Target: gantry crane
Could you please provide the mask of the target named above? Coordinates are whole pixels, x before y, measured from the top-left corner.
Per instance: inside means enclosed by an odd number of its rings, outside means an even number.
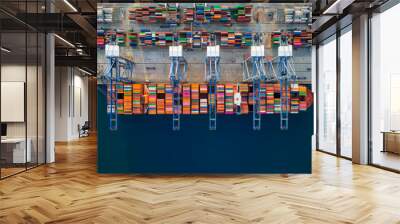
[[[183,49],[181,45],[177,46],[170,46],[169,49],[170,64],[169,77],[173,90],[173,130],[175,131],[180,130],[180,124],[181,104],[181,92],[180,90],[181,86],[181,82],[186,79],[187,69],[187,63],[183,56]]]
[[[294,67],[293,56],[293,49],[292,45],[289,45],[287,36],[281,36],[281,42],[280,46],[278,50],[278,78],[280,82],[281,107],[280,119],[281,121],[281,130],[287,130],[288,128],[289,113],[290,107],[290,85],[298,80],[296,74]]]
[[[216,99],[216,95],[217,83],[220,79],[221,70],[220,65],[220,53],[219,55],[220,48],[218,44],[214,46],[207,46],[207,53],[205,61],[205,79],[208,83],[209,95],[209,109],[208,107],[209,115],[209,130],[216,130],[217,116]]]
[[[265,98],[265,92],[261,92],[261,83],[265,83],[267,81],[272,81],[277,78],[275,72],[272,62],[272,60],[265,60],[264,45],[262,45],[261,36],[256,35],[253,41],[253,46],[251,46],[251,53],[250,57],[245,58],[243,64],[243,81],[253,81],[253,98],[254,102],[253,109],[253,130],[261,130],[261,116],[260,105],[261,107],[260,98]],[[251,71],[249,71],[249,63],[251,66]]]
[[[105,52],[107,62],[107,66],[103,73],[98,76],[100,81],[106,84],[108,90],[107,94],[110,100],[108,107],[109,129],[113,131],[117,130],[118,126],[117,101],[117,97],[116,84],[120,82],[133,82],[134,68],[134,62],[128,59],[119,56],[119,46],[111,44],[110,45],[106,45]]]

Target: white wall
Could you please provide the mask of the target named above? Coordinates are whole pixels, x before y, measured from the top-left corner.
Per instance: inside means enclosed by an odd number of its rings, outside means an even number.
[[[84,122],[88,120],[88,78],[81,72],[75,68],[67,67],[56,67],[56,76],[55,107],[55,141],[68,141],[79,138],[78,125],[83,125]]]
[[[1,81],[12,81],[25,82],[26,69],[25,64],[23,65],[14,64],[11,64],[7,65],[2,65],[1,68],[2,69],[1,76]],[[7,137],[25,137],[25,123],[23,122],[14,122],[10,123],[7,123]],[[7,108],[1,108],[3,110]]]
[[[45,123],[44,116],[44,83],[42,69],[43,68],[31,65],[25,66],[25,64],[3,64],[1,67],[2,73],[1,82],[24,82],[26,85],[26,108],[22,108],[22,110],[26,110],[27,120],[23,122],[7,122],[7,138],[25,138],[25,134],[29,140],[32,153],[32,162],[36,162],[36,158],[39,158],[39,163],[44,163],[45,134],[44,127]],[[6,110],[10,108],[0,108]],[[37,157],[37,152],[40,155]],[[7,97],[6,95],[1,97]]]

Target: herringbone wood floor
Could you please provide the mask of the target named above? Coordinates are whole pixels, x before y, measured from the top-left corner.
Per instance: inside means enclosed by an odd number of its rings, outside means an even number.
[[[313,156],[313,175],[249,175],[227,176],[144,176],[122,175],[100,175],[96,173],[96,139],[92,137],[67,144],[57,144],[57,163],[40,167],[22,174],[0,181],[0,223],[165,223],[169,224],[190,223],[210,223],[214,224],[239,223],[400,223],[400,175],[367,166],[352,165],[349,161],[316,152]]]

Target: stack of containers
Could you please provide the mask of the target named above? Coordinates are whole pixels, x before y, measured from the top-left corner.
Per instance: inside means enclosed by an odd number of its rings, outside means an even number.
[[[267,84],[263,83],[261,84],[260,85],[260,97],[259,95],[260,99],[260,114],[265,114],[267,113],[266,100],[266,90]]]
[[[211,9],[212,13],[212,18],[211,16],[212,21],[217,22],[221,20],[222,16],[221,7],[218,5],[216,5]]]
[[[251,22],[252,14],[252,5],[246,5],[245,8],[245,18],[241,19],[242,18],[238,18],[238,20],[242,20],[237,22],[246,22],[248,23]]]
[[[280,88],[280,84],[274,84],[274,113],[280,113],[281,111],[281,101]]]
[[[168,20],[174,22],[178,22],[179,18],[178,8],[174,7],[169,7],[167,8],[163,6],[151,6],[149,7],[145,6],[145,7],[129,9],[129,18],[130,20],[134,20],[141,23],[164,23]]]
[[[192,32],[190,31],[179,31],[178,41],[180,45],[191,47],[192,41]]]
[[[195,9],[193,8],[185,8],[184,11],[183,22],[187,23],[191,23],[194,22]]]
[[[299,85],[297,83],[293,83],[294,84],[291,84],[290,94],[291,92],[290,99],[290,112],[293,113],[299,113]]]
[[[290,85],[288,88],[289,88],[288,90],[284,89],[282,95],[283,93],[283,96],[287,98],[289,102],[288,104],[288,108],[287,109],[286,104],[283,105],[284,107],[280,109],[284,109],[282,110],[290,112],[290,106],[291,108],[290,101],[291,103],[290,96],[291,98],[291,94],[290,87],[291,89]],[[282,97],[281,95],[281,99],[282,101]]]
[[[228,32],[224,31],[221,31],[220,34],[220,45],[223,46],[229,46],[228,40],[229,40],[228,36]]]
[[[232,84],[226,84],[225,87],[225,114],[234,114],[234,85]]]
[[[201,35],[201,41],[202,47],[207,47],[208,45],[209,37],[209,33],[207,32],[202,32]]]
[[[191,112],[191,103],[190,84],[184,84],[182,88],[182,97],[183,95],[182,102],[183,109],[182,113],[185,114],[190,114]]]
[[[200,87],[200,96],[199,94],[200,100],[200,112],[201,114],[205,114],[208,113],[208,88],[206,84],[201,84]]]
[[[129,33],[128,31],[128,36],[129,46],[133,48],[136,48],[138,44],[138,35],[135,31],[134,33],[132,29]]]
[[[248,84],[246,83],[241,83],[239,86],[239,90],[241,94],[241,114],[247,114],[249,112],[248,99],[249,91]]]
[[[158,46],[166,46],[166,34],[164,32],[161,32],[157,33],[157,38],[158,36],[156,44]]]
[[[198,114],[200,113],[199,102],[199,84],[191,84],[191,100],[192,98],[191,105],[191,114]]]
[[[234,46],[237,47],[242,47],[242,40],[244,39],[243,34],[239,32],[235,32],[235,42]]]
[[[137,16],[135,10],[136,12],[136,8],[129,8],[128,11],[128,20],[131,21],[131,22],[136,20]]]
[[[297,47],[301,47],[303,45],[302,40],[302,31],[293,31],[293,46],[299,48]]]
[[[307,109],[307,100],[306,102],[307,94],[307,87],[305,86],[300,85],[299,88],[299,97],[300,103],[299,107],[300,111],[306,111]]]
[[[180,8],[172,5],[169,5],[167,9],[167,13],[166,18],[167,22],[172,23],[172,22],[176,24],[180,22]]]
[[[168,84],[166,84],[165,87],[165,113],[168,114],[172,114],[173,112],[173,90],[172,85]]]
[[[248,47],[252,45],[252,33],[250,32],[245,32],[243,36],[242,47]]]
[[[193,32],[193,48],[200,48],[202,47],[201,36],[202,32],[200,31],[197,31]]]
[[[250,5],[246,6],[240,5],[235,8],[236,15],[235,13],[234,17],[235,17],[237,22],[242,23],[247,23],[251,21],[252,13],[252,6]]]
[[[272,84],[267,84],[266,89],[266,100],[267,114],[273,114],[274,112],[274,85]]]
[[[166,37],[165,38],[167,47],[168,46],[172,46],[173,42],[174,36],[172,32],[165,32]]]
[[[117,45],[122,47],[126,45],[125,44],[126,34],[124,30],[118,29],[116,33],[116,41]]]
[[[202,23],[205,22],[205,4],[203,3],[199,3],[195,5],[195,20]]]
[[[124,85],[124,114],[132,114],[132,84],[126,83]]]
[[[236,43],[235,34],[234,32],[229,32],[228,35],[228,46],[233,47],[234,47]]]
[[[133,95],[132,99],[133,101],[132,105],[133,109],[133,114],[142,114],[143,112],[143,107],[141,101],[141,97],[143,94],[143,85],[141,84],[133,84]]]
[[[148,114],[153,115],[157,114],[157,85],[155,84],[149,84],[148,87],[149,94],[148,105]]]
[[[276,31],[271,34],[272,36],[271,38],[272,42],[272,46],[275,47],[279,47],[280,45],[281,37],[281,33],[280,31]]]
[[[105,46],[105,31],[103,29],[99,29],[98,31],[97,29],[97,47],[100,48],[104,48]]]
[[[213,14],[212,7],[208,6],[207,6],[205,7],[204,8],[204,22],[202,23],[207,23],[211,22]]]
[[[253,91],[254,93],[253,84],[249,83],[248,85],[249,89],[249,96],[248,101],[250,108],[251,106],[251,109],[254,104],[254,99],[253,94],[254,96]]]
[[[140,44],[143,46],[152,46],[153,44],[153,33],[149,31],[151,30],[142,29],[139,34]],[[155,33],[154,36],[155,38]]]
[[[231,22],[231,9],[228,7],[226,7],[222,6],[221,11],[222,9],[221,13],[221,17],[219,21],[225,25],[225,26],[229,26],[232,25]]]
[[[157,114],[165,114],[165,84],[157,84]]]
[[[124,84],[119,82],[119,83],[116,84],[117,96],[117,113],[119,114],[123,114],[124,112]]]
[[[108,30],[107,32],[106,30],[105,40],[105,44],[112,43],[116,41],[116,32],[113,30]]]
[[[223,84],[217,84],[217,92],[216,90],[217,96],[217,113],[224,113],[225,111],[224,100],[225,102],[225,89]]]

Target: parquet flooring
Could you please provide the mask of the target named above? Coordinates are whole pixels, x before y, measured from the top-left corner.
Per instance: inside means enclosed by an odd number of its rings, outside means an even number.
[[[313,175],[234,175],[202,176],[151,176],[129,175],[100,175],[96,173],[96,139],[92,137],[66,144],[57,144],[57,163],[43,166],[4,180],[0,182],[0,223],[119,223],[164,223],[168,224],[193,223],[223,224],[228,223],[364,223],[378,224],[400,223],[400,175],[368,166],[351,165],[351,162],[318,152],[313,153]]]

